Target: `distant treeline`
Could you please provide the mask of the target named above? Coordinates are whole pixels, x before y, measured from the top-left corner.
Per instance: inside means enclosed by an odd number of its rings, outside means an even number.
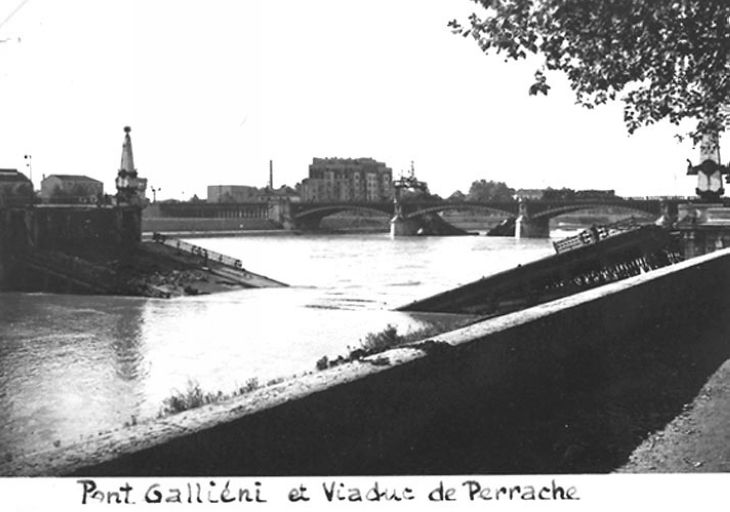
[[[616,195],[614,190],[576,190],[568,188],[554,189],[548,188],[543,191],[542,200],[614,200],[620,198]]]
[[[613,200],[620,199],[613,190],[576,190],[569,188],[554,189],[550,187],[543,189],[526,191],[522,190],[516,190],[503,182],[480,179],[473,182],[467,195],[458,190],[446,199],[452,202],[484,202],[488,201],[501,202],[514,201],[521,197],[534,200],[568,201],[573,200]]]

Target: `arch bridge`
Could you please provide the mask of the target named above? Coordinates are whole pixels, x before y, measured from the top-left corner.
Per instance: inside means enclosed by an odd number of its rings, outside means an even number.
[[[400,207],[401,218],[416,227],[426,217],[450,210],[494,212],[508,218],[514,218],[518,227],[516,235],[527,237],[549,237],[549,220],[562,214],[605,207],[618,208],[631,212],[661,216],[676,217],[677,203],[687,202],[687,198],[669,198],[623,199],[617,198],[610,200],[571,200],[492,201],[480,202],[429,201],[401,202]],[[152,205],[161,217],[243,219],[248,218],[269,219],[289,229],[317,229],[322,219],[330,215],[347,211],[394,217],[395,211],[394,202],[387,201],[292,202],[280,200],[243,203],[185,203]]]
[[[648,214],[663,222],[671,222],[670,218],[676,220],[678,204],[687,200],[658,198],[648,199],[625,199],[617,198],[609,200],[587,200],[558,201],[544,200],[524,202],[520,202],[518,206],[518,212],[515,222],[515,235],[523,237],[549,237],[549,219],[568,213],[605,208],[621,209],[626,212]]]
[[[457,210],[488,211],[515,218],[517,227],[516,235],[526,237],[549,237],[549,220],[560,215],[577,211],[611,207],[641,214],[648,214],[659,218],[663,216],[676,216],[677,204],[687,200],[658,198],[636,199],[617,199],[551,200],[466,202],[434,201],[404,202],[400,204],[401,215],[403,219],[412,223],[425,215]],[[289,225],[293,228],[316,229],[323,218],[344,211],[377,213],[392,216],[394,212],[394,205],[391,201],[363,202],[328,202],[290,203]]]

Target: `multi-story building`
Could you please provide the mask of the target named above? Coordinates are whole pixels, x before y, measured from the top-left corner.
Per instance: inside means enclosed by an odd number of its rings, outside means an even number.
[[[544,189],[518,189],[514,194],[514,199],[519,200],[539,200],[543,198],[545,191]]]
[[[82,175],[53,174],[46,177],[41,181],[41,186],[40,195],[43,202],[50,203],[95,203],[103,194],[103,183],[98,180]]]
[[[301,195],[303,201],[317,202],[322,201],[378,201],[389,200],[393,198],[392,170],[383,163],[378,162],[371,158],[344,159],[340,158],[314,158],[309,167],[309,177],[302,181]]]

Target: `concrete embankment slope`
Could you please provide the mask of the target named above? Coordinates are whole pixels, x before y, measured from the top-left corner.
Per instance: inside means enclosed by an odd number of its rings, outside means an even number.
[[[141,425],[51,454],[38,454],[0,466],[0,474],[159,475],[419,474],[608,472],[622,465],[647,435],[669,423],[696,395],[709,376],[729,357],[730,324],[723,318],[730,301],[730,250],[725,250],[533,308],[492,319],[436,337],[433,341],[392,350],[375,359],[345,365],[258,390],[235,401],[188,411],[156,423]]]

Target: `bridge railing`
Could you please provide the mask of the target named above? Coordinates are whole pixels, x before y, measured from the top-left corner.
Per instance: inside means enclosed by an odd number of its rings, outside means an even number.
[[[560,240],[553,243],[554,248],[557,254],[559,254],[585,246],[594,244],[600,241],[617,235],[623,233],[638,229],[642,226],[633,218],[620,221],[611,224],[596,226],[581,232],[577,235]]]
[[[690,201],[695,200],[698,198],[695,196],[628,196],[624,199],[631,201]]]
[[[152,237],[155,242],[162,244],[201,258],[206,262],[211,261],[240,270],[245,270],[242,266],[242,262],[238,259],[210,250],[206,249],[173,237],[169,237],[161,233],[155,232]]]

